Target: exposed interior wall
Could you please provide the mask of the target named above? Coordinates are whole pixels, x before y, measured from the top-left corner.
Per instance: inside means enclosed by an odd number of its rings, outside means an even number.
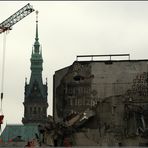
[[[55,72],[53,80],[53,117],[56,122],[57,120],[57,122],[61,120],[58,116],[57,113],[57,105],[56,107],[57,101],[57,88],[60,84],[62,79],[67,72],[69,68],[70,67],[65,67],[67,68],[64,68]]]
[[[134,80],[139,76],[145,72],[148,72],[148,61],[120,61],[118,62],[112,62],[112,64],[106,64],[103,62],[92,62],[91,65],[91,72],[94,76],[94,78],[92,81],[92,90],[93,90],[97,91],[97,95],[98,99],[100,99],[112,96],[119,95],[123,95],[129,89],[131,89],[131,87],[134,83]]]
[[[69,113],[74,112],[78,113],[82,112],[86,109],[96,106],[96,113],[95,118],[91,119],[84,128],[96,131],[98,131],[98,134],[96,137],[92,138],[91,134],[89,135],[90,132],[86,132],[94,141],[98,136],[100,137],[97,143],[101,142],[105,146],[105,141],[101,138],[105,137],[111,141],[107,144],[112,145],[118,145],[122,144],[124,145],[128,145],[128,140],[124,140],[129,138],[129,143],[131,145],[138,145],[146,143],[145,138],[137,143],[136,138],[142,135],[147,136],[146,127],[148,127],[148,87],[148,60],[126,61],[113,61],[108,63],[101,61],[76,61],[69,67],[65,70],[60,70],[55,73],[55,80],[56,84],[54,92],[55,97],[54,98],[56,103],[54,104],[56,113],[55,118],[59,118],[64,119]],[[130,139],[133,135],[135,139],[130,141]],[[58,110],[57,106],[62,107]]]

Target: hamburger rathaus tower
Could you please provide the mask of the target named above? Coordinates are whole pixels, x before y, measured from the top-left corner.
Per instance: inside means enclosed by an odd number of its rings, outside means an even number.
[[[31,60],[31,75],[29,84],[27,84],[27,78],[25,81],[25,90],[24,97],[25,95],[24,102],[24,118],[22,118],[23,125],[24,124],[43,124],[47,123],[47,107],[48,109],[47,97],[48,93],[47,92],[47,81],[46,79],[46,84],[43,84],[42,77],[42,72],[43,68],[42,65],[43,61],[42,56],[42,50],[40,47],[40,45],[38,35],[38,11],[36,11],[36,33],[35,42],[32,51]]]

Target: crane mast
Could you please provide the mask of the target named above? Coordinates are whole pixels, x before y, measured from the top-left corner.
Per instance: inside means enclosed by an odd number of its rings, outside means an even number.
[[[33,7],[28,3],[27,5],[26,5],[15,13],[8,18],[0,24],[0,34],[8,30],[11,30],[11,27],[18,22],[28,15],[34,11]]]
[[[3,122],[4,114],[3,116],[2,109],[2,105],[3,93],[4,83],[4,79],[5,63],[5,58],[6,42],[6,34],[8,30],[11,30],[13,25],[14,25],[28,15],[34,11],[33,7],[28,3],[28,4],[23,7],[19,10],[4,21],[1,23],[0,24],[0,34],[3,33],[4,33],[3,48],[2,66],[2,73],[1,88],[1,97],[0,112],[1,112],[0,117],[0,132],[1,130],[1,125]]]

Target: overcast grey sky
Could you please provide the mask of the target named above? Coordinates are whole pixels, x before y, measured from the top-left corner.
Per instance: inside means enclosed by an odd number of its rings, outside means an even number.
[[[57,1],[29,1],[29,2],[35,9],[39,11],[39,40],[42,47],[44,63],[43,64],[43,80],[45,83],[45,78],[48,77],[48,101],[49,103],[48,114],[52,114],[52,85],[53,75],[55,71],[72,64],[76,57],[76,55],[85,54],[112,54],[131,53],[131,59],[148,59],[148,2],[146,1],[141,2],[139,1],[126,2],[122,1],[117,2],[109,1],[102,2],[100,1],[75,1],[71,2]],[[4,89],[3,110],[5,117],[4,122],[9,124],[12,123],[20,123],[23,116],[24,107],[22,103],[24,100],[24,93],[25,77],[27,77],[29,82],[30,76],[30,62],[31,52],[35,36],[35,11],[13,26],[13,30],[11,30],[7,36],[6,51],[5,80]],[[27,1],[0,1],[0,22],[4,21],[8,17],[28,3]],[[3,34],[0,34],[0,61],[2,58]],[[0,83],[1,81],[1,71],[2,61],[0,64]]]

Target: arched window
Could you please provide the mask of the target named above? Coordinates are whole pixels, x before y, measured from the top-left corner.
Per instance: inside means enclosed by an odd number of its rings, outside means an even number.
[[[41,108],[39,106],[38,108],[38,112],[40,113],[41,112]]]
[[[46,108],[44,106],[43,110],[43,114],[46,115]]]
[[[34,114],[36,114],[36,107],[34,107]]]
[[[27,107],[25,107],[25,114],[27,114]]]
[[[32,115],[32,107],[30,107],[30,112]]]

